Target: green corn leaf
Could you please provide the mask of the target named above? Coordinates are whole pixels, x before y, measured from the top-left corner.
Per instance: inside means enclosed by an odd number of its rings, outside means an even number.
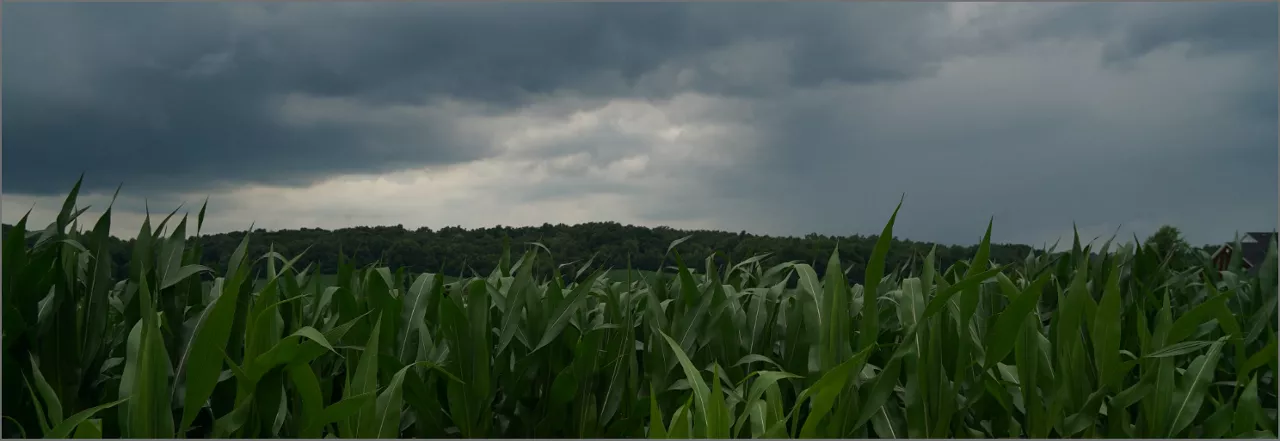
[[[416,350],[418,346],[417,336],[418,325],[426,319],[428,301],[433,293],[432,289],[438,276],[424,273],[418,276],[408,290],[403,298],[404,305],[401,311],[402,315],[398,336],[399,344],[397,356],[401,363],[411,363],[417,355]]]
[[[796,407],[791,414],[799,415],[799,406],[808,398],[812,397],[811,409],[799,434],[800,438],[814,438],[819,437],[819,429],[824,427],[821,423],[823,419],[831,410],[836,400],[843,391],[847,382],[862,369],[875,346],[870,346],[863,349],[848,360],[825,374],[811,386],[800,393],[796,401]]]
[[[93,430],[81,428],[91,418],[99,412],[116,406],[129,400],[126,398],[103,404],[75,413],[51,429],[52,430],[46,434],[46,438],[52,438],[59,439],[66,438],[74,429],[77,433],[77,437],[83,437],[79,434],[82,430],[86,432],[84,437],[93,438]],[[97,429],[96,438],[101,438],[101,422],[99,419],[97,424],[91,424]]]
[[[986,364],[985,369],[991,369],[998,363],[1002,362],[1013,349],[1017,339],[1019,331],[1037,306],[1044,286],[1049,281],[1049,273],[1044,273],[1018,295],[1013,301],[996,319],[992,328],[987,335]]]
[[[23,381],[31,401],[35,406],[34,410],[38,425],[43,433],[48,433],[52,428],[45,414],[44,407],[40,405],[40,400],[36,396],[36,388],[31,385],[29,381],[24,374]]]
[[[710,407],[707,412],[711,424],[707,429],[707,438],[724,439],[729,438],[732,416],[729,408],[726,403],[721,381],[720,370],[717,366],[713,371],[713,380],[710,393]]]
[[[1170,425],[1166,436],[1171,437],[1180,433],[1191,425],[1199,411],[1209,386],[1213,381],[1213,376],[1219,359],[1221,355],[1221,348],[1225,340],[1225,336],[1211,345],[1209,351],[1193,360],[1183,375],[1181,383],[1173,395],[1172,405],[1170,415]]]
[[[657,394],[654,387],[650,384],[649,393],[650,408],[649,417],[649,426],[647,435],[649,439],[668,439],[667,431],[663,421],[663,414],[657,402]]]
[[[296,418],[298,418],[298,426],[302,429],[300,436],[310,438],[320,438],[320,427],[312,423],[321,420],[324,403],[319,381],[311,366],[304,364],[294,364],[287,367],[287,374],[297,393],[300,404]]]
[[[355,417],[358,413],[376,398],[376,392],[368,392],[344,398],[338,402],[324,408],[319,418],[312,421],[305,433],[318,433],[322,430],[324,426]],[[343,434],[352,437],[357,437],[354,433],[350,434]]]
[[[1178,356],[1196,352],[1213,345],[1217,342],[1211,341],[1190,341],[1188,342],[1182,342],[1167,346],[1144,356],[1144,358],[1165,358]]]
[[[492,399],[491,378],[491,356],[493,349],[491,342],[491,331],[489,323],[490,315],[490,308],[489,297],[483,283],[474,280],[469,289],[467,308],[469,330],[468,337],[468,347],[466,352],[459,351],[459,356],[464,356],[470,359],[470,375],[466,377],[465,384],[472,392],[473,406],[482,415],[486,415]],[[481,429],[487,431],[487,427],[481,425]]]
[[[363,438],[399,438],[400,433],[401,415],[403,399],[403,385],[405,374],[416,365],[411,364],[402,368],[394,374],[387,386],[375,401],[376,409],[376,420],[377,424],[362,428],[364,432],[358,435]]]
[[[253,394],[251,393],[229,413],[217,419],[214,424],[213,433],[216,438],[230,438],[244,427],[250,418],[254,403]]]
[[[1215,403],[1217,409],[1208,417],[1204,419],[1200,429],[1201,436],[1205,438],[1222,438],[1231,431],[1232,417],[1234,413],[1232,407],[1229,403]]]
[[[376,392],[378,379],[380,346],[380,337],[382,318],[380,314],[379,317],[371,329],[371,333],[365,345],[351,380],[351,390],[353,395],[357,395]],[[377,425],[375,402],[370,401],[363,407],[358,410],[352,418],[352,431],[354,436],[362,436],[368,433],[364,426]]]
[[[1197,306],[1181,316],[1174,322],[1166,340],[1165,344],[1170,345],[1179,343],[1191,336],[1199,326],[1217,317],[1218,312],[1218,308],[1224,305],[1228,299],[1226,295],[1219,295]]]
[[[680,407],[676,411],[673,415],[671,424],[667,431],[667,439],[687,439],[692,437],[690,410],[694,396],[690,396],[688,400]]]
[[[1231,431],[1232,435],[1239,436],[1251,433],[1257,428],[1266,429],[1267,420],[1258,393],[1256,376],[1251,376],[1248,384],[1239,398],[1233,417]]]
[[[47,416],[47,421],[50,426],[57,426],[63,422],[62,403],[58,396],[42,374],[39,365],[33,356],[29,360],[35,382],[36,388],[43,400],[43,407]],[[36,403],[37,407],[42,404]]]
[[[522,318],[527,297],[524,291],[530,288],[533,283],[532,274],[532,269],[536,255],[533,251],[529,251],[521,260],[521,264],[516,272],[513,284],[508,292],[509,301],[501,323],[498,343],[495,353],[500,354],[504,353],[508,345],[519,329],[520,318]]]
[[[1114,259],[1109,268],[1107,280],[1102,298],[1094,317],[1094,322],[1090,335],[1093,340],[1094,360],[1097,370],[1100,384],[1106,387],[1113,388],[1118,387],[1123,379],[1120,369],[1121,329],[1123,308],[1119,283],[1120,271]]]
[[[223,366],[223,351],[231,334],[236,308],[240,293],[238,285],[226,285],[223,278],[215,279],[211,289],[220,293],[197,327],[185,357],[180,363],[184,371],[186,391],[179,434],[185,434],[197,416],[204,403],[213,393]]]
[[[752,363],[761,363],[768,364],[774,367],[781,368],[779,364],[773,360],[765,356],[757,354],[749,354],[744,356],[732,365],[734,367]]]
[[[659,331],[660,335],[666,340],[684,372],[686,378],[693,389],[693,397],[694,401],[693,408],[694,415],[693,422],[695,427],[712,428],[718,423],[712,419],[716,415],[712,413],[711,392],[698,370],[678,343],[664,332]],[[675,428],[668,431],[674,436],[676,432]],[[675,421],[673,418],[673,426]]]
[[[891,359],[888,365],[877,376],[868,394],[862,401],[860,410],[853,425],[853,430],[857,430],[877,416],[887,418],[885,406],[898,383],[902,364],[902,357],[896,357]],[[889,423],[886,419],[885,423],[888,428]]]
[[[1249,357],[1241,369],[1242,375],[1247,375],[1257,369],[1269,363],[1274,363],[1277,359],[1277,340],[1273,338],[1260,350]]]
[[[852,331],[849,321],[850,317],[847,313],[850,307],[849,291],[845,277],[841,269],[837,247],[830,257],[827,268],[820,310],[826,310],[827,321],[819,324],[822,331],[820,342],[821,352],[821,367],[824,371],[835,367],[839,361],[852,354],[849,339]],[[868,320],[875,320],[869,317],[863,317],[864,323]],[[870,334],[873,342],[876,329]],[[874,291],[870,295],[874,298]],[[869,303],[875,304],[874,300]]]
[[[1002,271],[1004,267],[996,267],[971,276],[966,275],[961,281],[947,287],[945,289],[940,287],[937,295],[930,300],[925,309],[922,318],[928,318],[940,312],[948,303],[952,296],[964,290],[975,287],[987,279],[991,278]]]
[[[756,378],[752,383],[744,402],[749,403],[753,403],[760,400],[770,388],[774,387],[779,381],[790,378],[802,378],[801,376],[785,372],[777,371],[760,371],[750,374]],[[734,426],[734,432],[735,438],[742,429],[744,423],[748,417],[748,413],[743,413],[738,419]]]
[[[575,287],[570,293],[558,306],[554,308],[546,329],[532,352],[536,352],[551,343],[555,338],[559,337],[565,326],[567,326],[570,318],[586,300],[588,293],[601,273],[597,271]]]
[[[74,432],[73,438],[82,439],[100,439],[103,437],[102,428],[102,419],[88,419],[78,425]]]
[[[141,314],[139,341],[136,363],[132,363],[133,373],[133,387],[129,395],[129,405],[128,436],[140,438],[170,438],[174,433],[170,402],[169,377],[171,369],[158,322],[160,317],[154,312],[152,300],[146,278],[141,278],[139,287]]]
[[[880,329],[879,322],[879,311],[876,299],[880,282],[883,277],[885,260],[891,245],[893,226],[905,196],[904,194],[878,238],[867,265],[864,277],[864,298],[862,316],[862,326],[859,335],[858,348],[865,348],[875,344]]]
[[[94,226],[91,243],[93,247],[93,268],[87,281],[87,299],[84,305],[83,319],[82,346],[85,359],[92,362],[98,359],[102,344],[106,341],[103,337],[107,330],[109,294],[111,288],[112,264],[110,242],[111,208],[115,200],[114,195],[112,201]],[[10,275],[9,268],[5,268],[5,273]],[[4,259],[10,259],[10,255],[6,253]],[[4,319],[8,320],[10,316],[6,314]],[[11,301],[6,297],[5,302]]]

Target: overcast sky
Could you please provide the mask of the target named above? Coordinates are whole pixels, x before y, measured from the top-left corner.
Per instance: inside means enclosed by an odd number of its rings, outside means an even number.
[[[1278,222],[1277,3],[952,4],[928,3],[477,4],[429,3],[293,4],[229,3],[5,4],[3,19],[3,222],[13,223],[34,206],[33,220],[47,223],[79,173],[86,173],[84,198],[94,219],[120,183],[113,233],[133,237],[145,206],[163,215],[185,202],[192,214],[210,197],[206,231],[383,225],[468,227],[599,221],[778,234],[877,234],[902,194],[907,195],[895,231],[899,237],[956,244],[975,244],[992,215],[995,241],[1039,245],[1079,227],[1084,237],[1145,235],[1162,224],[1175,224],[1196,244],[1223,242],[1237,231],[1273,230]]]

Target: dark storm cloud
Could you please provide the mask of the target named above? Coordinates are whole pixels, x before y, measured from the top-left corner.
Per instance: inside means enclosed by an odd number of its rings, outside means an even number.
[[[995,216],[997,240],[1034,244],[1070,229],[1073,221],[1100,234],[1109,234],[1121,224],[1147,235],[1163,222],[1181,226],[1191,241],[1207,243],[1231,237],[1233,230],[1274,229],[1277,197],[1275,96],[1278,73],[1275,39],[1265,48],[1204,50],[1204,44],[1192,43],[1187,52],[1147,50],[1144,56],[1132,56],[1124,69],[1112,69],[1108,35],[1130,33],[1130,27],[1115,27],[1114,31],[1072,36],[1073,45],[1050,39],[1028,40],[1002,51],[975,52],[976,59],[955,63],[939,75],[895,87],[831,89],[828,93],[799,93],[756,107],[758,137],[742,156],[747,164],[715,172],[715,200],[730,201],[707,210],[723,210],[727,219],[753,219],[745,227],[798,235],[814,230],[838,234],[877,232],[902,194],[908,195],[896,231],[909,238],[957,243],[976,242],[989,216]],[[667,206],[654,209],[656,219],[687,208]],[[1211,41],[1209,32],[1180,41]]]
[[[1193,241],[1215,241],[1237,229],[1271,228],[1276,221],[1277,7],[1275,3],[1111,3],[963,5],[982,10],[967,26],[949,24],[950,5],[911,3],[744,3],[548,4],[384,3],[236,4],[7,4],[3,34],[5,193],[63,193],[79,171],[88,171],[90,189],[109,190],[122,180],[134,196],[264,183],[302,186],[327,176],[455,164],[496,156],[526,164],[521,179],[542,167],[549,179],[480,184],[497,198],[529,203],[574,199],[587,193],[622,195],[646,222],[704,221],[718,228],[769,233],[875,233],[904,192],[908,196],[897,231],[914,239],[973,244],[992,215],[1001,240],[1033,243],[1070,229],[1072,222],[1109,234],[1118,222],[1150,230],[1164,222],[1179,224]],[[486,130],[459,119],[518,115],[525,124],[557,125],[576,113],[597,111],[616,98],[650,99],[673,125],[712,126],[732,132],[691,142],[689,158],[661,157],[650,136],[600,122],[531,149],[496,146]],[[637,179],[601,179],[601,169],[635,155],[648,155]],[[708,96],[693,109],[662,101],[687,91]],[[680,163],[713,155],[708,165]]]
[[[275,68],[276,62],[251,50],[252,39],[237,39],[237,26],[224,5],[170,4],[166,5],[24,4],[8,8],[4,30],[4,102],[5,190],[9,193],[65,193],[77,173],[88,172],[87,189],[103,189],[124,182],[133,191],[146,194],[233,184],[245,181],[302,184],[322,174],[346,171],[376,171],[397,167],[397,162],[429,163],[464,160],[479,155],[484,146],[467,146],[453,141],[448,126],[428,127],[438,138],[432,143],[417,143],[393,130],[377,132],[332,125],[311,126],[301,130],[277,123],[281,95],[297,91]],[[397,150],[380,152],[366,147],[376,142],[397,144]]]
[[[340,99],[352,105],[348,112],[398,105],[429,105],[443,98],[480,104],[479,112],[500,113],[556,93],[596,97],[635,96],[659,97],[690,89],[719,94],[753,94],[832,82],[899,80],[927,73],[931,58],[911,34],[924,28],[923,13],[940,9],[938,5],[529,4],[26,4],[8,5],[4,29],[4,181],[6,192],[41,194],[64,192],[77,173],[87,171],[91,189],[104,189],[122,181],[137,191],[154,192],[208,188],[249,182],[298,185],[339,172],[376,172],[477,159],[492,153],[483,138],[455,133],[448,117],[438,116],[396,126],[323,122],[300,127],[280,123],[281,104],[289,95]],[[747,40],[785,44],[782,62],[788,66],[779,85],[735,76],[702,61],[706,54],[730,49]],[[682,69],[694,74],[682,84],[677,79]],[[892,47],[874,42],[897,36]]]
[[[1277,40],[1276,3],[1255,2],[1230,4],[1188,3],[1162,10],[1135,8],[1133,3],[1122,7],[1113,20],[1120,26],[1121,39],[1108,48],[1107,56],[1110,61],[1141,56],[1168,45],[1180,43],[1190,44],[1196,52],[1207,53],[1244,51],[1261,52],[1274,55]],[[1082,8],[1081,14],[1088,14],[1088,8]]]
[[[1031,40],[1060,39],[1102,39],[1104,46],[1104,62],[1120,63],[1141,57],[1169,45],[1186,44],[1193,48],[1193,53],[1246,52],[1260,52],[1273,55],[1277,36],[1276,16],[1277,4],[1273,2],[1195,2],[1156,4],[1144,3],[1080,3],[1042,5],[1022,4],[984,15],[974,23],[986,29],[981,38],[972,42],[979,44],[973,50],[1003,50]]]

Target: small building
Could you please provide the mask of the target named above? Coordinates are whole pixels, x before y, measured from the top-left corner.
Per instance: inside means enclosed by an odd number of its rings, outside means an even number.
[[[1277,232],[1251,232],[1246,234],[1240,239],[1241,245],[1242,268],[1251,273],[1256,272],[1256,266],[1262,264],[1265,259],[1269,248],[1277,239]],[[1233,255],[1238,251],[1234,249],[1233,243],[1226,243],[1211,255],[1212,259],[1219,270],[1226,270],[1229,266]]]

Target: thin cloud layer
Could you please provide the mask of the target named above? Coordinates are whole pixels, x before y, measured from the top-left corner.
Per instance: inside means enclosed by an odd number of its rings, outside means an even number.
[[[1275,4],[539,4],[27,4],[9,5],[3,30],[4,221],[12,222],[35,203],[34,217],[49,215],[78,173],[86,171],[86,198],[101,207],[123,181],[116,232],[130,237],[144,205],[154,213],[212,196],[207,229],[338,227],[363,224],[419,226],[567,223],[601,220],[779,234],[877,232],[901,196],[906,194],[898,235],[919,240],[972,244],[993,215],[997,240],[1041,244],[1080,226],[1083,235],[1148,234],[1164,222],[1180,226],[1193,242],[1218,242],[1241,230],[1274,229],[1277,209],[1277,29]]]

